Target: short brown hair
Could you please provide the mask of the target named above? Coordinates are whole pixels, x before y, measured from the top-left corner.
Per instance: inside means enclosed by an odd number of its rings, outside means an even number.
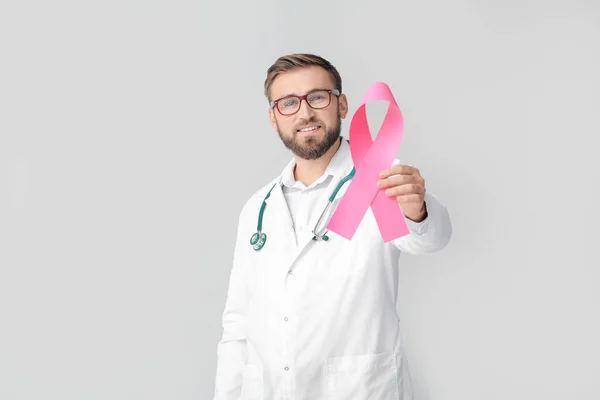
[[[330,75],[334,82],[334,87],[342,94],[342,80],[340,75],[336,68],[327,60],[317,55],[304,53],[297,54],[292,54],[283,56],[277,59],[271,67],[267,71],[267,76],[264,83],[264,94],[270,102],[270,90],[274,81],[281,73],[304,67],[317,66],[324,68]]]

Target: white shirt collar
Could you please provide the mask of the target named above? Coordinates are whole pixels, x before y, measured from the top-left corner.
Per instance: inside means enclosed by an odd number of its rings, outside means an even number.
[[[352,163],[349,144],[347,140],[342,137],[340,146],[332,158],[328,166],[322,176],[312,183],[309,187],[313,187],[323,182],[331,176],[344,175],[351,169]],[[307,189],[302,182],[296,181],[294,177],[294,170],[296,163],[294,157],[287,165],[286,165],[281,174],[280,183],[288,188]]]

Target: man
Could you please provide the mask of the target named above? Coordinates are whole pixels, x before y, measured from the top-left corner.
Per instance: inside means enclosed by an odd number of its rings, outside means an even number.
[[[278,176],[249,198],[241,211],[229,289],[223,317],[223,335],[218,345],[215,400],[259,399],[294,400],[344,399],[409,400],[413,398],[407,364],[404,355],[396,306],[398,274],[402,253],[424,254],[444,249],[451,236],[451,225],[447,210],[427,189],[418,169],[396,162],[381,173],[380,188],[397,200],[410,229],[410,235],[384,243],[372,211],[368,210],[351,241],[329,232],[322,239],[315,228],[331,194],[353,168],[348,142],[340,136],[341,122],[348,115],[348,105],[339,73],[327,60],[311,54],[295,54],[279,58],[268,70],[264,92],[270,103],[269,116],[271,124],[294,157]],[[341,187],[321,226],[326,225],[349,184]]]

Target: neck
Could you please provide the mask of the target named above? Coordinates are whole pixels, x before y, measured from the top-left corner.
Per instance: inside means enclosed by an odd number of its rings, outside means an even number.
[[[339,148],[343,139],[341,138],[321,157],[315,160],[307,160],[297,157],[296,158],[296,165],[294,169],[294,178],[298,181],[302,182],[305,186],[309,186],[320,177],[324,173],[332,158]]]

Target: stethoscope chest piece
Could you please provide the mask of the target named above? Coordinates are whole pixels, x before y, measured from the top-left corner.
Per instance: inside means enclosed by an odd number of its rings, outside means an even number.
[[[250,243],[255,251],[261,250],[264,246],[266,242],[267,238],[266,234],[259,231],[257,231],[257,232],[253,234],[250,240]]]

